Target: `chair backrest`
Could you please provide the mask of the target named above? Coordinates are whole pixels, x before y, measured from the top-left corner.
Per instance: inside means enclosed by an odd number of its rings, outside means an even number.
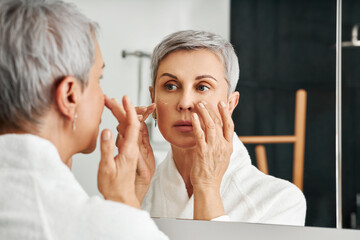
[[[303,190],[303,181],[304,163],[305,141],[306,115],[307,93],[304,89],[299,89],[296,93],[295,112],[294,135],[285,135],[263,136],[239,136],[240,140],[245,144],[260,144],[255,147],[256,159],[258,168],[264,173],[268,174],[265,146],[261,144],[271,144],[292,143],[294,144],[293,159],[293,182],[299,189]]]

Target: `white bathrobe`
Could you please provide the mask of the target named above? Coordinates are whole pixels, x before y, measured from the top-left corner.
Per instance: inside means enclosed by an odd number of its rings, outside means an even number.
[[[234,134],[233,143],[233,151],[228,168],[222,180],[220,191],[226,215],[213,220],[237,221],[246,222],[293,225],[298,225],[303,226],[305,222],[306,208],[306,202],[303,193],[294,185],[287,181],[264,174],[251,164],[250,158],[246,149],[236,134]],[[193,213],[194,201],[193,194],[189,199],[184,182],[174,163],[172,156],[172,152],[170,151],[164,161],[160,163],[156,170],[149,190],[142,204],[142,208],[150,212],[151,217],[183,218],[186,219],[193,219]]]
[[[67,240],[72,239],[76,240],[107,239],[167,239],[166,235],[159,231],[147,212],[130,207],[120,203],[104,200],[99,197],[89,197],[78,183],[69,169],[61,160],[55,146],[46,140],[32,135],[7,134],[0,136],[0,239],[8,240],[17,239],[36,239]]]

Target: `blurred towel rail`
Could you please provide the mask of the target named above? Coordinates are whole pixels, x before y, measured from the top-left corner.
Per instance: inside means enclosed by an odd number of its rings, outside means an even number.
[[[121,54],[123,59],[129,56],[134,56],[139,58],[138,65],[138,85],[137,102],[136,106],[137,104],[139,106],[143,104],[148,104],[141,101],[143,90],[143,81],[144,83],[143,76],[143,58],[147,58],[149,59],[151,58],[151,54],[141,51],[135,51],[131,52],[129,51],[123,50]]]

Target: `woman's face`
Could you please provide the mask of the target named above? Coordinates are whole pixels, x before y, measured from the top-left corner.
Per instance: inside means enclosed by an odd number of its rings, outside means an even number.
[[[197,112],[197,103],[204,100],[219,117],[218,104],[220,101],[229,102],[229,110],[232,112],[236,105],[238,100],[238,93],[230,95],[228,100],[228,84],[225,78],[224,67],[219,57],[211,51],[204,49],[198,50],[181,50],[175,51],[166,56],[160,63],[157,73],[157,77],[155,81],[155,91],[150,87],[152,99],[156,104],[157,121],[159,129],[166,140],[176,147],[185,148],[190,148],[195,146],[195,141],[192,129],[191,120],[191,112]]]
[[[101,121],[101,117],[103,112],[105,99],[102,90],[100,86],[100,79],[103,73],[104,68],[104,64],[101,52],[97,41],[95,39],[95,62],[90,70],[89,77],[89,81],[82,94],[79,106],[77,110],[78,119],[76,121],[76,128],[77,134],[82,138],[78,140],[84,144],[81,147],[83,153],[88,153],[92,152],[96,148],[96,144],[97,138],[99,131],[99,126]]]

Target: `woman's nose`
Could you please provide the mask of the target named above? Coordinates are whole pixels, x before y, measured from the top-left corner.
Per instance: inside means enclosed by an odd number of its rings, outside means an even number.
[[[190,94],[183,94],[180,99],[177,107],[178,111],[190,110],[188,111],[190,111],[194,109],[194,99],[190,96],[188,95]]]

